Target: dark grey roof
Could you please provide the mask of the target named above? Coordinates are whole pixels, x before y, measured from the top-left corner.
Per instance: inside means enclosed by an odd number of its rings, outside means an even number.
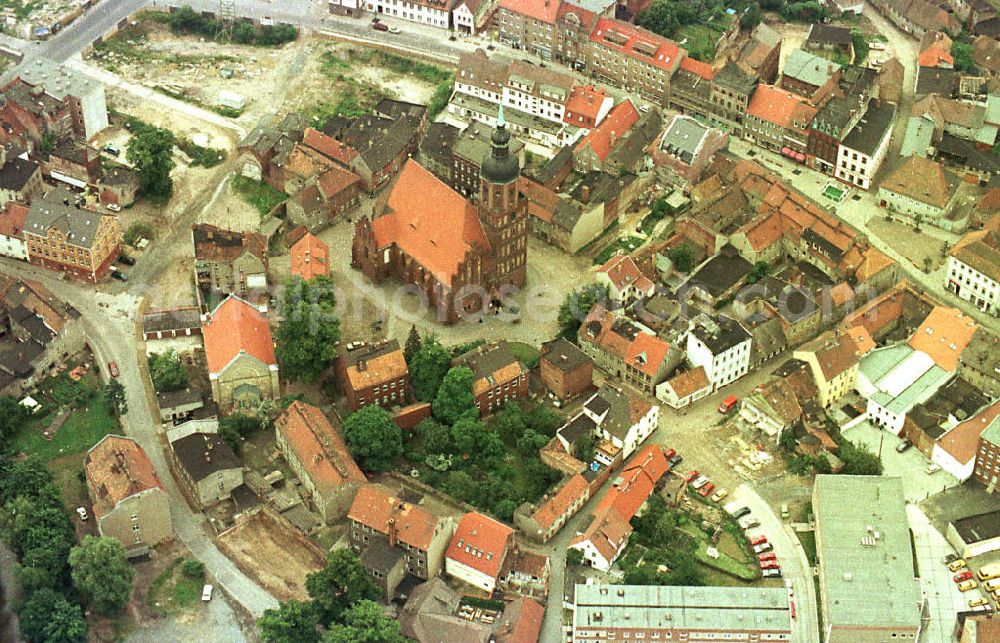
[[[758,79],[755,74],[746,74],[735,62],[727,62],[719,72],[715,74],[712,80],[713,84],[729,89],[740,94],[744,94],[749,95],[757,85]]]
[[[0,170],[0,189],[20,192],[32,177],[39,169],[39,164],[29,160],[15,157],[7,161]]]
[[[867,155],[872,155],[893,123],[896,107],[888,103],[879,103],[875,100],[871,100],[865,114],[844,139],[843,144],[851,149],[856,150]]]
[[[194,404],[199,404],[203,405],[204,401],[201,393],[197,390],[189,388],[185,388],[177,391],[161,392],[156,393],[157,402],[160,409],[172,408]]]
[[[743,326],[734,320],[723,315],[719,315],[713,318],[704,317],[697,319],[690,332],[707,346],[712,353],[717,355],[751,338],[751,336]]]
[[[723,251],[713,257],[705,263],[691,276],[689,283],[701,287],[714,297],[720,296],[739,282],[750,272],[752,264],[735,252],[727,252],[724,246]]]
[[[17,342],[0,347],[0,369],[17,378],[26,378],[34,372],[33,362],[43,353],[44,349],[41,345],[33,341]]]
[[[751,330],[752,341],[751,346],[751,361],[757,364],[765,355],[771,355],[783,351],[787,346],[787,339],[778,317],[771,317],[754,326]]]
[[[74,206],[76,195],[65,188],[57,188],[32,203],[24,227],[25,231],[45,237],[49,228],[55,228],[66,235],[67,241],[73,245],[84,247],[92,246],[103,214]]]
[[[972,142],[955,136],[949,133],[944,133],[937,145],[938,154],[945,160],[965,166],[976,170],[993,174],[1000,173],[1000,159],[988,150],[981,150]]]
[[[114,166],[111,170],[104,173],[101,179],[101,183],[107,185],[127,185],[133,183],[138,183],[138,174],[134,171],[128,168],[120,166]]]
[[[155,311],[144,314],[142,320],[144,332],[153,332],[200,327],[201,323],[200,313],[198,309],[194,307]]]
[[[772,376],[784,378],[796,372],[804,369],[808,367],[807,363],[801,360],[792,358],[785,361],[777,368],[771,372]]]
[[[399,345],[397,340],[393,339],[380,342],[368,342],[357,346],[352,350],[344,350],[342,358],[347,368],[355,366],[362,361],[370,361],[374,359],[400,350]]]
[[[380,539],[375,539],[365,548],[360,557],[365,569],[378,571],[385,575],[402,562],[405,555],[401,549],[392,546]]]
[[[375,106],[375,113],[380,116],[394,120],[404,116],[421,119],[427,110],[426,106],[388,98],[384,98]]]
[[[220,471],[243,468],[241,462],[226,442],[217,433],[193,433],[170,444],[177,459],[189,474],[196,482],[202,480],[211,474]]]
[[[649,146],[662,131],[663,120],[659,110],[654,108],[641,116],[639,121],[626,133],[622,141],[613,147],[606,160],[628,170],[633,171],[648,157],[646,151]]]
[[[919,97],[931,94],[937,94],[946,97],[952,97],[957,91],[961,72],[951,69],[924,67],[918,67],[915,95]]]
[[[46,345],[55,337],[55,333],[47,327],[43,319],[39,316],[22,305],[20,305],[10,311],[11,317],[26,330],[33,340],[42,345]]]
[[[476,379],[491,378],[493,373],[512,363],[519,362],[506,340],[501,340],[494,344],[485,344],[469,351],[453,360],[453,366],[465,366],[471,369]]]
[[[971,516],[952,521],[952,525],[965,544],[969,544],[989,540],[1000,536],[1000,510]]]
[[[631,402],[629,396],[606,384],[602,386],[591,400],[586,403],[585,408],[598,415],[608,411],[600,425],[601,430],[620,439],[624,440],[632,425],[631,416]]]
[[[330,119],[322,128],[323,133],[352,147],[373,172],[381,170],[400,154],[404,148],[412,142],[420,126],[421,119],[404,111],[400,116],[394,119],[374,114],[361,116],[352,120],[341,117]]]
[[[494,129],[480,121],[474,121],[464,129],[454,142],[453,151],[454,155],[478,166],[491,152],[491,139]],[[524,147],[524,142],[512,135],[509,140],[508,145],[509,153],[513,156],[519,155]]]
[[[428,126],[427,131],[420,144],[419,149],[422,156],[446,168],[450,167],[453,146],[461,131],[459,128],[444,122],[435,122]]]
[[[558,369],[564,371],[572,371],[579,367],[592,362],[592,360],[578,347],[564,338],[560,338],[544,344],[543,343],[542,348],[543,355],[541,359]]]
[[[806,42],[810,44],[823,45],[844,45],[853,44],[850,29],[819,23],[813,23],[807,36]]]
[[[545,184],[549,182],[554,176],[564,169],[567,164],[572,166],[573,162],[573,146],[567,145],[561,148],[552,159],[539,169],[533,173],[533,178],[540,183]]]

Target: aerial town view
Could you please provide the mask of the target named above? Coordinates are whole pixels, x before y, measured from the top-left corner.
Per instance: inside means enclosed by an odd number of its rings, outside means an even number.
[[[1000,0],[0,0],[0,642],[529,643],[707,642],[880,643],[1000,643]]]

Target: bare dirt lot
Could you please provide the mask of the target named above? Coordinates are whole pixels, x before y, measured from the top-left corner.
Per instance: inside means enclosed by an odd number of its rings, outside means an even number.
[[[216,544],[240,569],[280,600],[305,600],[309,598],[305,588],[305,576],[324,568],[325,558],[322,552],[291,525],[265,511],[261,511],[216,538]]]

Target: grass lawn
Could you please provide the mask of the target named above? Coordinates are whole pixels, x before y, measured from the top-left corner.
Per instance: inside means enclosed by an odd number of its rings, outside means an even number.
[[[695,58],[704,62],[711,63],[714,59],[718,40],[721,36],[721,32],[705,24],[696,23],[682,26],[676,34],[675,40],[681,42],[686,38],[687,42],[683,45]]]
[[[606,263],[618,250],[622,250],[627,253],[630,253],[640,246],[645,241],[641,237],[628,236],[626,237],[617,239],[606,247],[603,251],[594,258],[593,263],[599,265]]]
[[[815,566],[817,558],[815,532],[796,532],[796,533],[811,565]]]
[[[707,536],[693,521],[689,521],[679,527],[686,533],[692,536],[698,543],[695,553],[698,561],[704,565],[733,575],[744,580],[751,581],[757,579],[757,572],[755,567],[730,555],[721,546],[717,548],[719,552],[719,558],[713,558],[707,555],[706,548],[708,541]]]
[[[57,458],[48,462],[48,468],[52,471],[56,485],[60,489],[63,502],[68,509],[74,509],[80,506],[87,506],[89,502],[85,483],[80,480],[79,475],[82,471],[85,453],[81,452]]]
[[[508,342],[512,351],[519,360],[529,368],[532,368],[537,365],[540,357],[540,351],[534,347],[526,343],[520,342]]]
[[[37,456],[47,462],[67,455],[80,453],[89,449],[107,434],[119,431],[119,426],[116,418],[110,408],[96,393],[95,396],[81,408],[74,411],[59,430],[51,441],[43,436],[41,429],[49,425],[57,415],[56,410],[40,419],[32,420],[14,439],[15,450]]]
[[[258,210],[262,217],[271,212],[278,204],[287,199],[288,195],[260,181],[256,181],[242,176],[238,176],[233,179],[232,185],[233,189]]]
[[[184,559],[178,556],[150,585],[145,598],[146,605],[162,616],[181,612],[198,603],[204,582],[184,576],[181,569]]]

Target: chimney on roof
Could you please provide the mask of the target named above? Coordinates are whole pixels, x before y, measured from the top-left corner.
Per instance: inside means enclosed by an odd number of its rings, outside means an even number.
[[[389,546],[396,546],[398,539],[398,533],[395,518],[390,518],[387,522],[387,539]]]
[[[581,200],[584,204],[589,204],[590,196],[590,185],[582,185]]]

